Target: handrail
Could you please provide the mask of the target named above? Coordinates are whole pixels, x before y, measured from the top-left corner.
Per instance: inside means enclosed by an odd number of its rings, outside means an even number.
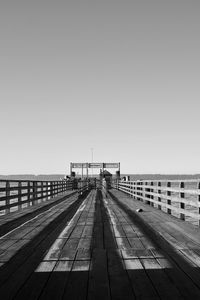
[[[183,220],[187,220],[192,222],[194,224],[200,226],[200,178],[195,180],[148,180],[126,181],[115,180],[112,184],[112,187],[124,192],[132,197],[137,200],[143,201],[143,202],[174,216],[178,217]]]
[[[42,181],[20,180],[0,180],[0,213],[1,215],[9,213],[23,208],[28,206],[32,206],[38,203],[42,200],[47,200],[55,196],[68,190],[74,189],[73,181],[66,181],[62,180],[58,181]]]

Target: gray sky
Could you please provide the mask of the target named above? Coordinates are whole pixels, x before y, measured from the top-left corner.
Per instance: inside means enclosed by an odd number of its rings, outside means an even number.
[[[200,56],[200,1],[171,0],[165,1],[146,0],[130,1],[123,0],[79,1],[43,0],[37,1],[7,0],[0,3],[0,125],[1,135],[0,158],[0,174],[29,173],[68,173],[70,161],[77,162],[91,161],[91,148],[94,148],[94,162],[121,162],[121,171],[125,173],[200,173],[200,141],[199,137],[200,119],[199,115],[200,105]]]

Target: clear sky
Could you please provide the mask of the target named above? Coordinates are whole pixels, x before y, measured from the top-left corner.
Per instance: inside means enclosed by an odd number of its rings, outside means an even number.
[[[97,162],[121,162],[121,173],[200,173],[200,139],[199,135],[200,125],[200,4],[200,0],[137,0],[103,0],[99,1],[53,0],[1,0],[0,5],[0,105],[0,174],[39,173],[68,173],[70,161],[75,162],[91,161],[91,148],[93,148],[93,160]]]

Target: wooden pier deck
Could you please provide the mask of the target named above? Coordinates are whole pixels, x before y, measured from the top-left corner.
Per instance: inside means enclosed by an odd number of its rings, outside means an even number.
[[[86,197],[80,197],[72,191],[57,197],[43,204],[25,209],[17,214],[13,213],[1,217],[0,230],[0,291],[1,299],[95,299],[200,299],[200,229],[191,225],[130,197],[112,188],[106,198],[99,190],[91,190]],[[143,208],[141,213],[135,212],[139,208]]]

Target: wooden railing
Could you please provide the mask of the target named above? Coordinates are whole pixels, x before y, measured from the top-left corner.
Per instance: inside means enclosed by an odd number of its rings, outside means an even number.
[[[130,195],[135,199],[145,202],[145,203],[164,211],[167,213],[179,218],[190,222],[196,225],[200,226],[200,179],[198,180],[168,180],[170,181],[162,180],[150,180],[128,181],[114,181],[111,187],[113,187]]]
[[[89,189],[89,184],[87,179],[83,180],[85,179],[78,181],[77,186],[79,196],[80,195],[81,195],[86,191]]]
[[[6,214],[19,209],[34,205],[42,201],[47,200],[51,198],[60,193],[70,190],[74,189],[74,185],[72,181],[34,181],[0,180],[0,215]]]

